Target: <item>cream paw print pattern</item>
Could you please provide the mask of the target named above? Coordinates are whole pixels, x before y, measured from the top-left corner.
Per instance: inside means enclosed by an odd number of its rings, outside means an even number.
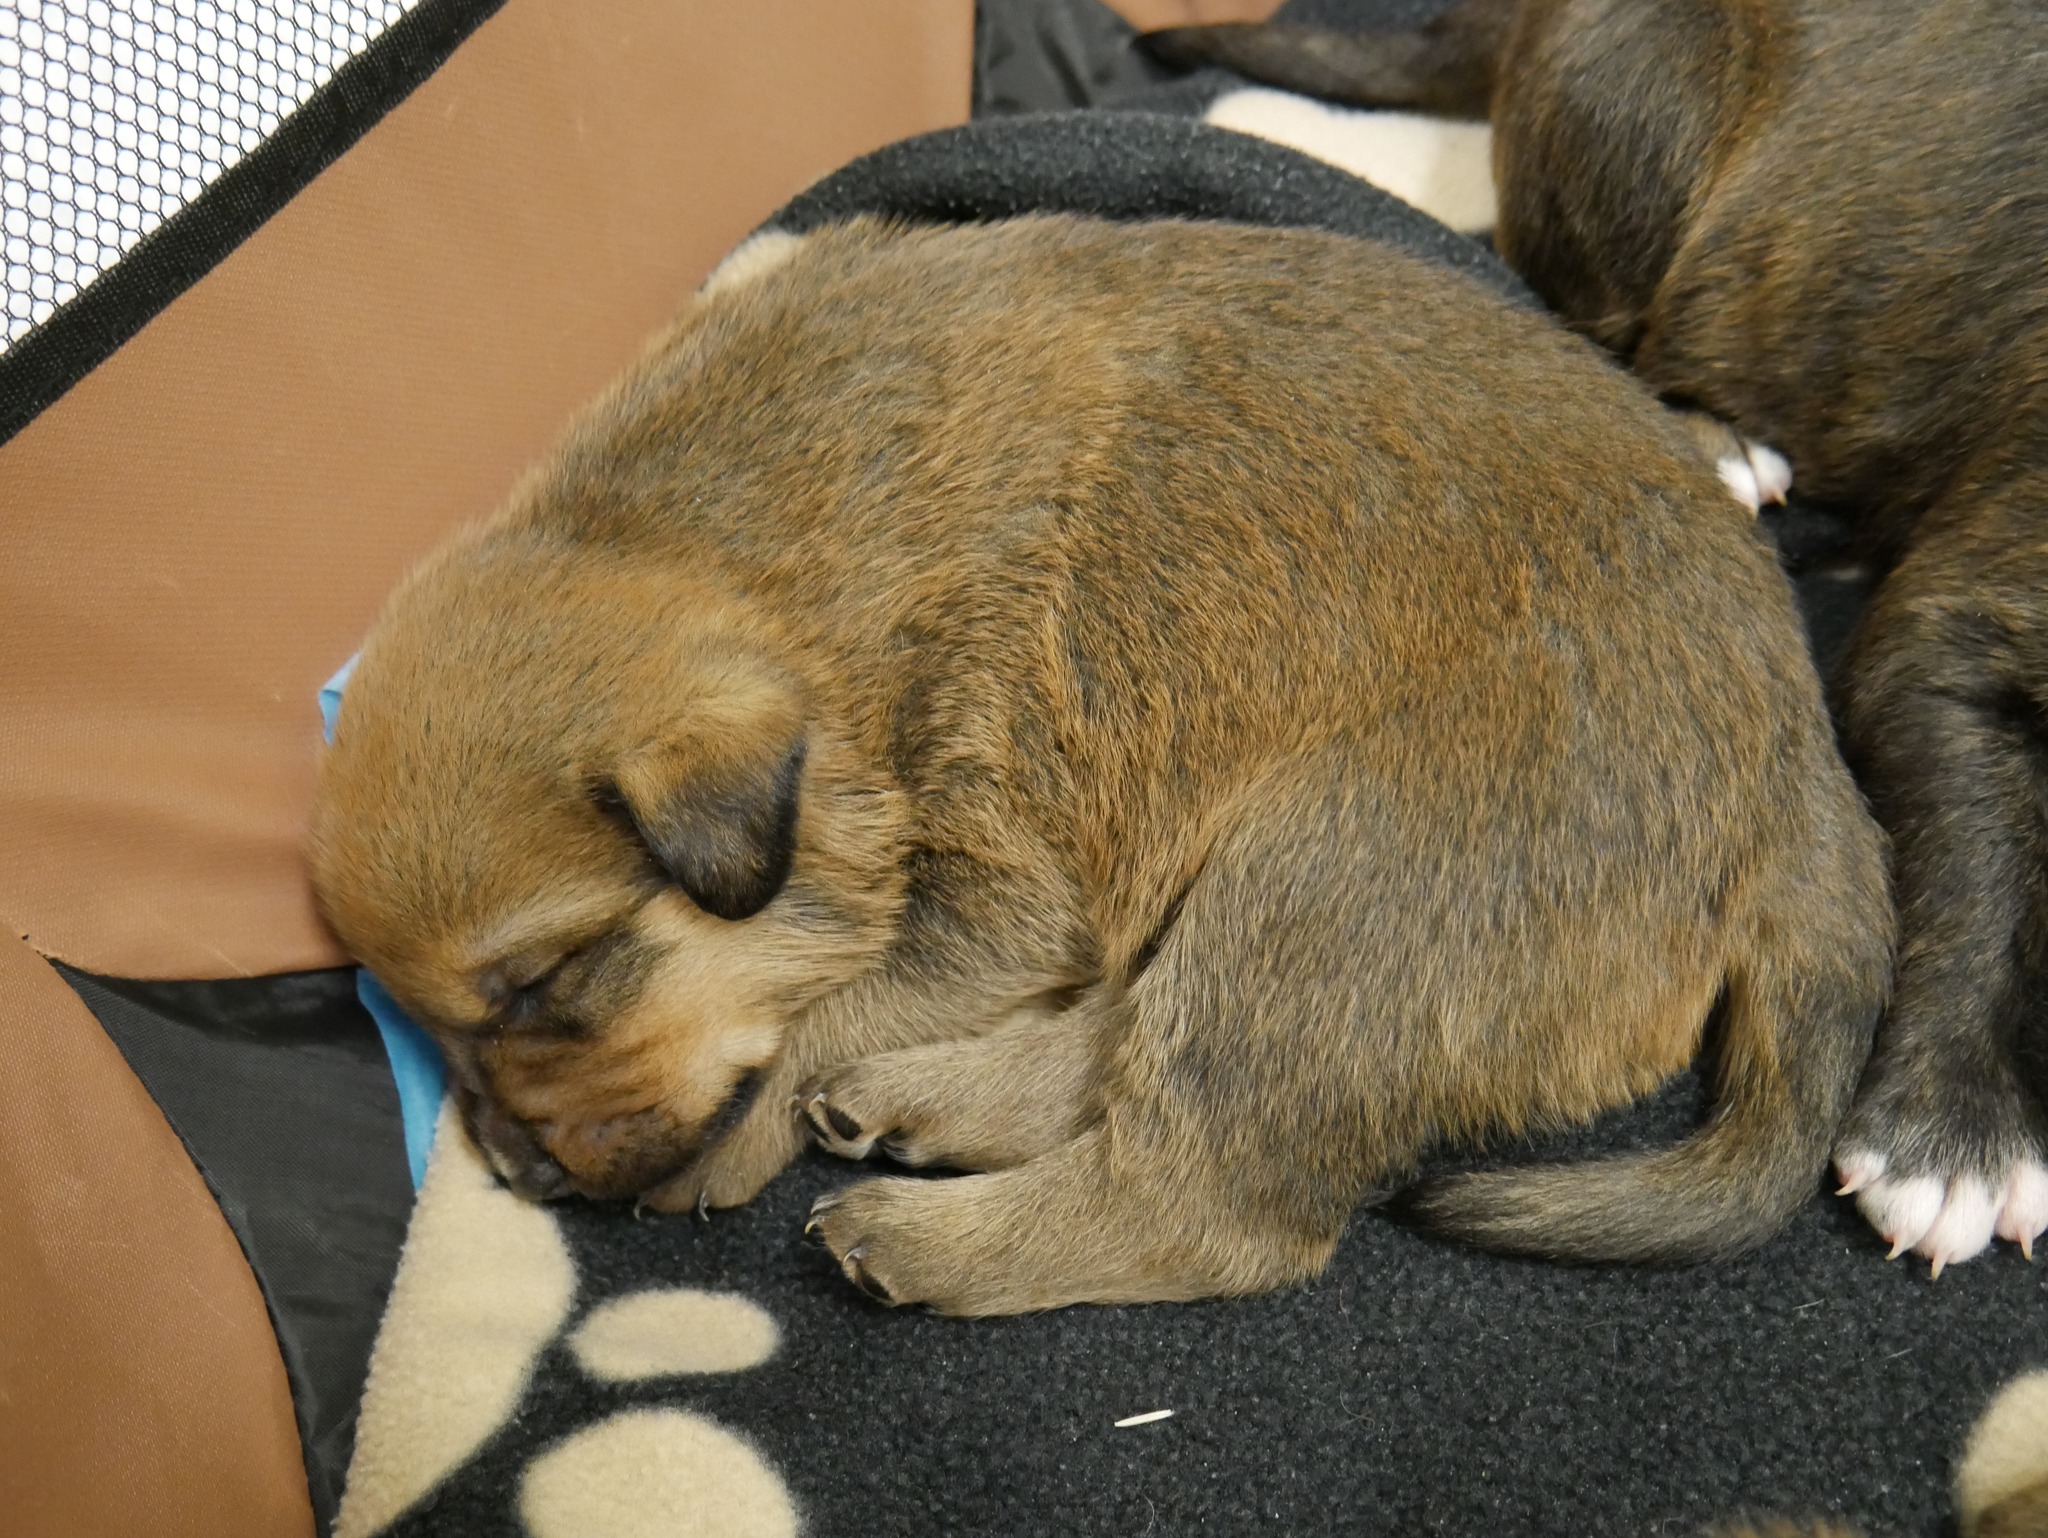
[[[1375,1213],[1353,1223],[1324,1277],[1274,1295],[1196,1305],[1089,1309],[970,1323],[876,1305],[853,1290],[802,1225],[818,1196],[875,1172],[814,1152],[743,1207],[698,1218],[571,1201],[535,1208],[501,1189],[452,1123],[442,1124],[377,1349],[337,1538],[901,1538],[988,1533],[1034,1538],[1100,1533],[1572,1532],[1587,1538],[1710,1530],[1741,1510],[1826,1514],[1865,1533],[1933,1538],[1956,1513],[1993,1512],[2024,1496],[2032,1465],[2000,1450],[2040,1443],[2040,1387],[2012,1389],[1964,1458],[1964,1435],[2017,1373],[2042,1366],[2048,1271],[2008,1246],[1939,1280],[1892,1265],[1850,1200],[1820,1194],[1781,1239],[1747,1259],[1684,1271],[1578,1270],[1503,1261],[1429,1241]],[[1591,1133],[1532,1146],[1529,1156],[1572,1157],[1675,1138],[1698,1115],[1698,1087],[1683,1083]]]
[[[644,1287],[598,1302],[566,1331],[580,1293],[576,1268],[555,1210],[526,1203],[501,1187],[446,1105],[372,1364],[335,1538],[369,1538],[432,1523],[437,1492],[516,1419],[542,1362],[570,1365],[594,1384],[618,1386],[756,1368],[777,1350],[779,1334],[772,1316],[742,1296],[683,1287]],[[513,1529],[534,1538],[790,1538],[800,1530],[795,1505],[772,1465],[743,1437],[700,1412],[663,1406],[622,1409],[575,1430],[531,1458],[516,1480]]]

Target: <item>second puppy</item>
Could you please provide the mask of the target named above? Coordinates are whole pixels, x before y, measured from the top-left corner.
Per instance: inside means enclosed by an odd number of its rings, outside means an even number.
[[[1844,742],[1895,848],[1901,931],[1895,998],[1838,1155],[1845,1185],[1896,1250],[1920,1249],[1940,1268],[2004,1237],[2027,1248],[2048,1226],[2048,506],[2048,6],[2024,0],[1462,0],[1422,29],[1347,36],[1289,27],[1186,29],[1150,40],[1162,55],[1227,62],[1260,78],[1351,101],[1492,115],[1501,252],[1570,323],[1627,358],[1649,385],[1783,451],[1806,496],[1851,514],[1883,579],[1838,677]],[[1784,463],[1753,449],[1728,466],[1761,487]]]
[[[1574,1123],[1646,1091],[1688,1062],[1722,999],[1718,1112],[1693,1139],[1657,1155],[1457,1177],[1414,1193],[1425,1223],[1492,1247],[1585,1260],[1692,1261],[1760,1243],[1813,1193],[1883,1000],[1890,925],[1879,838],[1838,759],[1783,577],[1670,418],[1584,343],[1461,278],[1381,247],[1308,232],[1052,219],[911,231],[862,222],[752,249],[600,403],[495,521],[453,542],[398,592],[362,652],[321,777],[312,845],[318,892],[337,930],[444,1045],[471,1129],[516,1190],[638,1199],[667,1210],[744,1202],[798,1151],[800,1112],[832,1149],[984,1171],[954,1180],[868,1180],[820,1203],[816,1223],[850,1277],[879,1296],[969,1314],[1262,1290],[1317,1272],[1354,1207],[1400,1186],[1427,1145]]]

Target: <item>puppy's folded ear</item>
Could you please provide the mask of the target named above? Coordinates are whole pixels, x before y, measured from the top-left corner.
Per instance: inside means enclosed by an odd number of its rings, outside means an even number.
[[[592,794],[600,808],[627,821],[657,862],[701,909],[724,920],[740,920],[756,914],[778,894],[789,876],[794,853],[806,745],[798,715],[787,695],[748,689],[737,695],[702,700],[690,710],[687,724],[626,756],[609,775],[592,776]]]

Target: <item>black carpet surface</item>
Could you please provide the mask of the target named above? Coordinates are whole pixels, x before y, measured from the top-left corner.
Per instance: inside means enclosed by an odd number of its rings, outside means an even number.
[[[751,1440],[791,1488],[810,1534],[1436,1533],[1454,1535],[1695,1533],[1740,1511],[1848,1515],[1875,1533],[1944,1534],[1952,1462],[1968,1424],[2015,1367],[2048,1361],[2048,1273],[2005,1249],[1929,1280],[1924,1264],[1892,1263],[1846,1200],[1819,1196],[1782,1238],[1740,1263],[1675,1272],[1566,1268],[1480,1256],[1425,1239],[1369,1211],[1356,1217],[1326,1275],[1308,1286],[1248,1301],[1075,1310],[972,1323],[879,1307],[856,1293],[800,1228],[813,1197],[856,1173],[817,1154],[773,1184],[753,1206],[699,1220],[572,1206],[558,1211],[581,1274],[577,1313],[641,1288],[683,1285],[742,1293],[775,1317],[783,1344],[767,1363],[743,1372],[606,1388],[587,1381],[558,1344],[543,1357],[519,1411],[476,1456],[390,1532],[410,1538],[520,1533],[514,1505],[521,1469],[548,1446],[625,1408],[659,1405],[697,1410]],[[1697,1117],[1697,1088],[1688,1080],[1576,1142],[1581,1147],[1668,1141]],[[1172,1418],[1119,1430],[1114,1421],[1161,1408]]]
[[[826,177],[771,217],[769,226],[799,233],[861,214],[882,214],[906,221],[952,223],[1002,219],[1035,212],[1059,212],[1111,219],[1182,218],[1312,228],[1377,240],[1467,274],[1518,305],[1539,307],[1528,288],[1484,247],[1347,173],[1286,148],[1165,113],[1070,111],[987,120],[891,144]]]

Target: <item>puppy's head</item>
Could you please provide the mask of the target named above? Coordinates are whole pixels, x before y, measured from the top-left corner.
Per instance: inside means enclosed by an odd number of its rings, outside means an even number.
[[[802,1005],[859,972],[880,950],[899,897],[887,795],[859,785],[844,740],[820,722],[812,697],[750,618],[677,575],[528,535],[466,539],[403,587],[374,632],[352,677],[317,792],[310,847],[316,892],[337,933],[443,1047],[468,1128],[511,1187],[525,1196],[635,1197],[683,1171],[746,1113]]]

